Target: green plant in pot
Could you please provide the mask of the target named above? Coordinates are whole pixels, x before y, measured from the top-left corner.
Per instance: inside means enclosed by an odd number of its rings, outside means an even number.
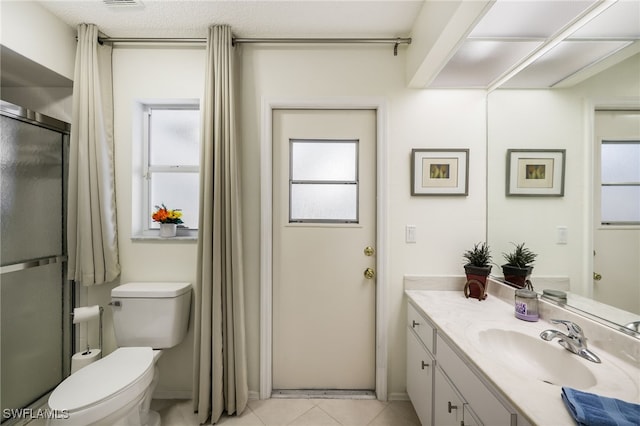
[[[464,290],[466,298],[470,297],[482,300],[486,299],[487,278],[491,271],[492,267],[490,263],[492,257],[490,253],[489,247],[485,241],[484,243],[476,243],[472,249],[464,252],[462,257],[468,261],[464,266],[467,279]]]
[[[508,253],[503,253],[504,258],[507,262],[502,268],[505,281],[518,288],[523,288],[529,286],[528,280],[532,272],[533,268],[532,264],[537,256],[537,254],[532,252],[529,248],[525,247],[525,243],[515,244],[514,250]]]

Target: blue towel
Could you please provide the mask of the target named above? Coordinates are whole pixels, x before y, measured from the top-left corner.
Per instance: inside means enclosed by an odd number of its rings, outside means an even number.
[[[572,388],[562,387],[562,398],[569,411],[576,422],[580,426],[636,426],[640,425],[640,405],[612,398],[605,397],[580,391]]]

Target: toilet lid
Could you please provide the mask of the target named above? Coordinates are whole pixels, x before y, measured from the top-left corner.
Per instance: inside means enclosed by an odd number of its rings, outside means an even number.
[[[102,359],[81,369],[64,380],[52,393],[49,398],[49,406],[53,409],[74,411],[99,402],[116,394],[144,377],[146,373],[153,373],[153,350],[148,347],[127,347],[118,349]]]

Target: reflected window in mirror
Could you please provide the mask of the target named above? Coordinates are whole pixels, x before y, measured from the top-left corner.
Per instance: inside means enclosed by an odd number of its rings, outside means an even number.
[[[601,145],[601,224],[606,225],[640,225],[640,140],[623,141],[617,140],[602,140]]]

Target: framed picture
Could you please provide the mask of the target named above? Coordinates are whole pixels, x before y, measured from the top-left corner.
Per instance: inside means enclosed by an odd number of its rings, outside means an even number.
[[[564,196],[565,150],[545,150],[531,149],[527,150],[509,149],[507,153],[506,180],[506,196],[554,196],[559,197]]]
[[[411,195],[460,195],[464,196],[468,195],[468,183],[469,149],[412,149],[412,175]]]

